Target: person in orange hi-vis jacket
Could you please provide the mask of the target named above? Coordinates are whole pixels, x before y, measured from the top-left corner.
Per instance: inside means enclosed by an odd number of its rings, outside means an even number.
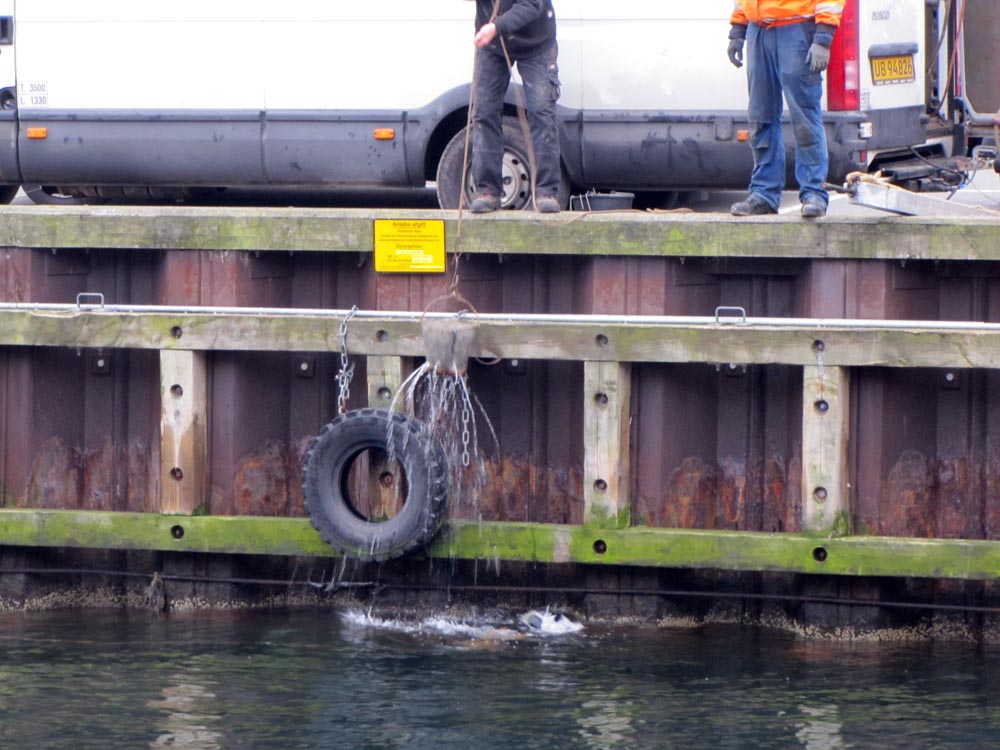
[[[826,138],[821,116],[822,73],[829,64],[831,45],[842,16],[846,0],[735,0],[736,7],[731,17],[728,52],[730,61],[738,68],[743,66],[745,42],[748,82],[750,139],[754,160],[748,198],[732,205],[732,214],[739,216],[776,213],[785,184],[785,152],[782,134],[783,95],[787,99],[795,136],[795,176],[799,186],[802,217],[813,218],[825,215],[830,197],[824,187],[829,164]]]

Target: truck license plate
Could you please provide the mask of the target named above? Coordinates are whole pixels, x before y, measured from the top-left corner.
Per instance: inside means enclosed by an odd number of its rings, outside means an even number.
[[[901,55],[899,56],[871,58],[872,74],[872,80],[875,85],[902,83],[916,81],[913,55]]]

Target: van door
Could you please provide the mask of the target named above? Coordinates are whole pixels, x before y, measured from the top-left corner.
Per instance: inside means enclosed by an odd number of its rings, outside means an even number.
[[[261,72],[266,53],[259,17],[262,0],[207,2],[203,0],[173,0],[166,2],[47,0],[18,0],[16,19],[20,165],[24,182],[52,185],[225,185],[261,183],[264,179],[260,151],[263,98]],[[33,133],[47,132],[47,137],[28,137],[30,127]]]
[[[926,0],[848,0],[843,23],[834,43],[842,48],[852,45],[852,36],[856,35],[858,48],[845,54],[846,78],[850,75],[851,56],[857,54],[859,93],[859,108],[872,123],[872,135],[868,142],[869,149],[873,150],[922,144],[926,138],[926,109],[925,68],[929,53],[926,49],[925,36]],[[831,81],[831,90],[837,82]]]
[[[752,167],[752,154],[746,143],[738,141],[738,127],[746,127],[747,87],[745,71],[734,68],[726,57],[726,45],[733,0],[700,0],[696,2],[664,2],[660,0],[578,0],[581,10],[583,157],[586,184],[601,188],[658,189],[744,185]]]
[[[474,3],[455,0],[384,0],[377,2],[346,0],[298,0],[269,7],[264,16],[264,35],[268,43],[264,81],[266,96],[265,165],[271,183],[314,184],[424,185],[423,149],[433,128],[447,112],[466,106],[473,61]]]
[[[16,112],[18,95],[15,74],[14,0],[0,0],[0,184],[20,184],[20,178],[16,156],[17,139],[17,125]]]

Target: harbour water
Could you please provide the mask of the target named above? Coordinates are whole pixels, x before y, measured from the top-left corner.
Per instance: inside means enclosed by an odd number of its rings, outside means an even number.
[[[556,636],[530,635],[499,619],[451,620],[445,616],[416,621],[381,620],[360,611],[303,610],[284,612],[186,612],[163,615],[98,611],[0,614],[0,747],[23,750],[177,748],[182,750],[336,748],[464,748],[649,748],[774,749],[895,748],[939,750],[995,747],[1000,725],[1000,649],[963,643],[884,643],[808,640],[788,634],[718,626],[691,629],[588,625],[579,633]]]

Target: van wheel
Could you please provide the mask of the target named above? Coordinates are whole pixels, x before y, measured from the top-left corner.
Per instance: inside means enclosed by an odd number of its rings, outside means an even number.
[[[0,185],[0,204],[6,205],[11,203],[20,188],[20,185]]]
[[[40,205],[83,205],[89,201],[75,194],[62,192],[62,189],[56,186],[49,186],[26,184],[23,189],[28,198],[34,203]]]
[[[519,122],[516,117],[504,117],[502,127],[504,146],[502,173],[503,194],[501,200],[501,209],[531,209],[531,169],[526,141]],[[439,162],[436,176],[438,202],[442,209],[459,209],[460,188],[463,166],[467,128],[463,128],[451,140],[446,147]],[[570,190],[569,181],[562,170],[558,196],[563,209],[568,205]],[[467,174],[464,207],[468,206],[474,196],[475,187],[471,175]]]

